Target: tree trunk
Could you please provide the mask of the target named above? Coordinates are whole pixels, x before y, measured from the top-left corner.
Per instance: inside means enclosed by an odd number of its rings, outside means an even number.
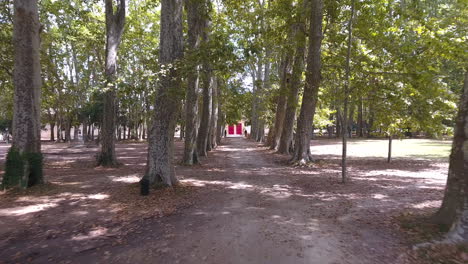
[[[53,142],[55,141],[55,122],[51,122],[50,125],[50,141]]]
[[[86,140],[88,141],[92,141],[91,133],[92,125],[93,124],[87,123],[86,130],[85,128],[86,136]]]
[[[255,140],[257,139],[258,131],[258,121],[259,115],[258,117],[259,101],[259,93],[261,92],[262,88],[262,69],[263,67],[261,63],[261,60],[259,59],[258,65],[256,65],[252,66],[253,94],[252,102],[251,119],[251,137],[254,141]]]
[[[299,93],[302,82],[302,76],[304,69],[304,60],[306,41],[305,22],[305,14],[301,11],[300,21],[295,26],[294,33],[295,31],[294,37],[296,44],[293,66],[293,70],[289,87],[285,117],[278,152],[285,154],[290,154],[290,149],[293,137],[294,123],[296,119],[296,112],[298,104]]]
[[[210,139],[211,149],[215,149],[217,146],[217,133],[218,113],[218,87],[217,89],[218,82],[216,76],[215,79],[213,83],[212,94],[212,113],[210,129]]]
[[[225,116],[222,110],[222,100],[221,87],[221,83],[222,83],[220,78],[217,78],[218,83],[216,87],[217,87],[218,105],[217,131],[216,136],[216,141],[217,145],[221,144],[222,136],[224,132],[225,122]]]
[[[116,109],[116,87],[117,54],[124,28],[125,20],[125,0],[118,0],[119,3],[114,11],[113,0],[105,0],[106,30],[106,65],[105,63],[106,88],[104,98],[104,104],[101,137],[101,151],[97,159],[98,165],[107,166],[115,166],[118,164],[115,152],[115,137]]]
[[[179,140],[182,140],[180,141],[184,140],[185,136],[185,125],[183,121],[180,125],[180,127]]]
[[[136,129],[137,129],[136,133],[137,131],[137,140],[140,141],[141,139],[141,124],[139,123]]]
[[[209,141],[209,133],[211,121],[212,103],[212,91],[214,78],[210,63],[206,58],[203,58],[202,72],[201,75],[203,87],[202,88],[202,102],[201,117],[198,130],[197,141],[197,149],[198,155],[203,157],[207,156],[207,151],[210,150]],[[204,22],[204,30],[202,35],[202,39],[204,43],[208,43],[210,36],[211,22],[208,18]]]
[[[354,0],[351,0],[351,13],[350,18],[348,24],[348,40],[346,60],[345,69],[345,83],[343,91],[344,95],[344,101],[342,118],[342,179],[342,183],[345,183],[347,179],[347,132],[349,124],[348,123],[348,106],[349,98],[350,76],[350,64],[351,56],[352,40],[352,36],[354,12]]]
[[[310,133],[313,122],[320,82],[321,62],[321,54],[322,30],[323,4],[322,0],[311,0],[310,34],[309,35],[310,39],[309,44],[307,62],[306,84],[304,90],[303,100],[297,126],[297,134],[295,138],[295,149],[292,161],[302,164],[313,160],[310,151]]]
[[[60,117],[58,120],[56,132],[56,138],[57,142],[60,142],[61,140],[61,122]]]
[[[289,51],[283,59],[281,66],[280,88],[276,110],[275,116],[275,120],[273,130],[272,141],[269,149],[277,149],[279,146],[279,142],[281,137],[285,116],[287,97],[287,91],[289,80],[290,56]]]
[[[78,142],[79,140],[79,126],[74,126],[74,134],[73,141]]]
[[[72,122],[71,117],[67,117],[65,125],[65,142],[71,142],[71,124]]]
[[[435,222],[450,228],[448,235],[448,239],[456,242],[463,241],[468,241],[468,147],[468,72],[465,73],[463,92],[459,106],[459,110],[456,121],[454,137],[450,159],[448,175],[444,198],[441,207],[434,217]]]
[[[40,54],[40,26],[37,2],[36,0],[16,0],[12,2],[14,7],[13,30],[14,56],[14,71],[13,75],[14,93],[13,125],[12,130],[13,139],[11,147],[7,155],[5,166],[5,172],[2,183],[5,188],[16,186],[29,187],[38,184],[43,183],[42,170],[42,162],[40,130],[41,124],[40,114],[41,96],[41,77]]]
[[[264,64],[265,69],[263,77],[262,88],[258,93],[259,97],[258,114],[258,129],[256,141],[259,142],[265,142],[265,125],[266,121],[265,119],[266,103],[265,101],[266,97],[266,93],[271,90],[270,73],[271,67],[271,63],[269,59],[271,55],[271,49],[267,47],[266,53],[266,60]]]
[[[369,109],[369,119],[367,123],[367,138],[371,138],[372,136],[371,132],[374,125],[374,112],[372,106],[370,106]]]
[[[358,124],[357,133],[358,137],[363,137],[364,135],[363,131],[364,127],[363,118],[363,107],[362,96],[359,97],[358,106]]]
[[[82,136],[83,142],[87,142],[89,141],[88,124],[88,123],[86,119],[85,119],[82,124]]]
[[[212,99],[212,94],[211,90],[213,86],[212,81],[213,83],[213,79],[212,72],[205,63],[202,75],[203,81],[203,86],[202,90],[203,96],[202,112],[201,119],[198,132],[197,143],[197,147],[198,155],[202,157],[206,157],[208,148],[208,140],[210,124],[211,115]]]
[[[203,7],[203,1],[189,0],[185,2],[186,4],[188,27],[188,39],[187,43],[188,49],[188,56],[193,57],[196,62],[187,72],[187,85],[188,83],[185,99],[185,133],[184,152],[182,162],[187,165],[198,164],[197,139],[197,133],[199,90],[198,86],[199,82],[199,65],[198,60],[195,56],[201,42],[202,32],[205,23],[204,18],[200,12]]]
[[[154,108],[154,115],[152,121],[152,127],[149,133],[149,141],[147,167],[145,175],[142,180],[142,188],[148,183],[153,185],[158,184],[166,186],[171,186],[177,183],[173,161],[174,133],[181,100],[180,96],[181,82],[178,70],[172,66],[180,60],[183,56],[183,37],[182,12],[183,0],[162,0],[161,3],[160,41],[159,62],[167,71],[161,74],[156,96]]]
[[[388,139],[389,139],[388,144],[388,153],[387,162],[389,163],[391,162],[392,152],[392,139],[393,139],[391,134],[389,134]]]

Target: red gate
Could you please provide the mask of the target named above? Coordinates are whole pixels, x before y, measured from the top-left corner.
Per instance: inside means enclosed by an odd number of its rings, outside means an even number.
[[[236,134],[238,135],[242,135],[242,123],[238,123],[236,126]]]
[[[233,125],[229,125],[228,128],[228,133],[229,135],[233,135],[234,133],[234,126]]]

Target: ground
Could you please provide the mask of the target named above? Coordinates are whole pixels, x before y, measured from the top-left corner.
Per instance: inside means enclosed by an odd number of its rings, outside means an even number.
[[[176,170],[182,184],[174,189],[153,190],[148,197],[140,197],[137,182],[144,172],[146,156],[146,143],[117,144],[117,153],[122,167],[109,169],[93,167],[93,161],[97,148],[78,145],[46,144],[42,147],[46,158],[45,174],[48,184],[26,191],[4,192],[0,197],[0,263],[92,263],[336,263],[396,263],[415,242],[402,227],[401,220],[409,215],[426,215],[434,212],[440,205],[448,168],[449,141],[417,140],[394,140],[394,160],[388,165],[385,157],[387,152],[385,140],[351,140],[349,150],[349,183],[340,184],[340,143],[336,140],[312,140],[312,154],[320,161],[308,167],[292,167],[287,165],[287,157],[276,154],[256,143],[240,138],[229,138],[203,161],[202,165],[190,167],[177,165]],[[176,142],[176,160],[181,157],[182,142]],[[0,161],[3,162],[7,146],[0,144]]]

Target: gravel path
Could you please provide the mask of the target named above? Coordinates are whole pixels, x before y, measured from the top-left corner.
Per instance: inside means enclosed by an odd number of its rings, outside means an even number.
[[[112,248],[104,258],[113,263],[315,263],[319,264],[334,263],[387,263],[396,257],[397,252],[392,251],[390,238],[380,231],[362,230],[358,234],[346,224],[349,204],[347,200],[328,201],[308,192],[296,182],[297,176],[289,175],[291,168],[283,166],[272,161],[253,143],[243,139],[229,139],[227,144],[210,153],[210,157],[194,176],[183,180],[200,186],[215,185],[214,190],[197,201],[193,207],[178,214],[155,221],[144,222],[138,232],[131,235],[128,239],[128,244],[120,248]],[[367,242],[358,240],[361,232],[365,232]],[[378,253],[374,248],[377,244],[383,246]],[[335,205],[329,206],[330,201]]]
[[[383,158],[361,157],[350,157],[348,173],[353,180],[341,185],[339,159],[330,150],[330,141],[313,141],[314,153],[321,161],[309,167],[293,167],[286,165],[288,157],[276,154],[262,146],[242,138],[229,138],[197,166],[176,166],[177,175],[185,187],[180,190],[152,191],[152,196],[142,197],[138,195],[138,180],[145,170],[146,144],[122,144],[118,146],[118,155],[125,166],[113,169],[96,168],[92,166],[93,156],[97,149],[82,146],[72,147],[51,144],[44,147],[47,160],[46,179],[53,184],[44,194],[40,189],[29,194],[5,195],[0,200],[0,235],[0,263],[245,263],[374,264],[395,263],[401,253],[412,246],[399,227],[397,219],[401,214],[415,214],[431,212],[440,205],[447,168],[446,161],[426,159],[399,158],[388,165]],[[182,143],[176,142],[176,157],[181,157]]]

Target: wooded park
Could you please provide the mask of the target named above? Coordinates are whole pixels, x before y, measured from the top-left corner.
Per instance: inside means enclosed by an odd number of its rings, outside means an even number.
[[[0,263],[220,263],[417,264],[426,263],[455,264],[468,263],[468,1],[462,0],[13,0],[0,1]]]

